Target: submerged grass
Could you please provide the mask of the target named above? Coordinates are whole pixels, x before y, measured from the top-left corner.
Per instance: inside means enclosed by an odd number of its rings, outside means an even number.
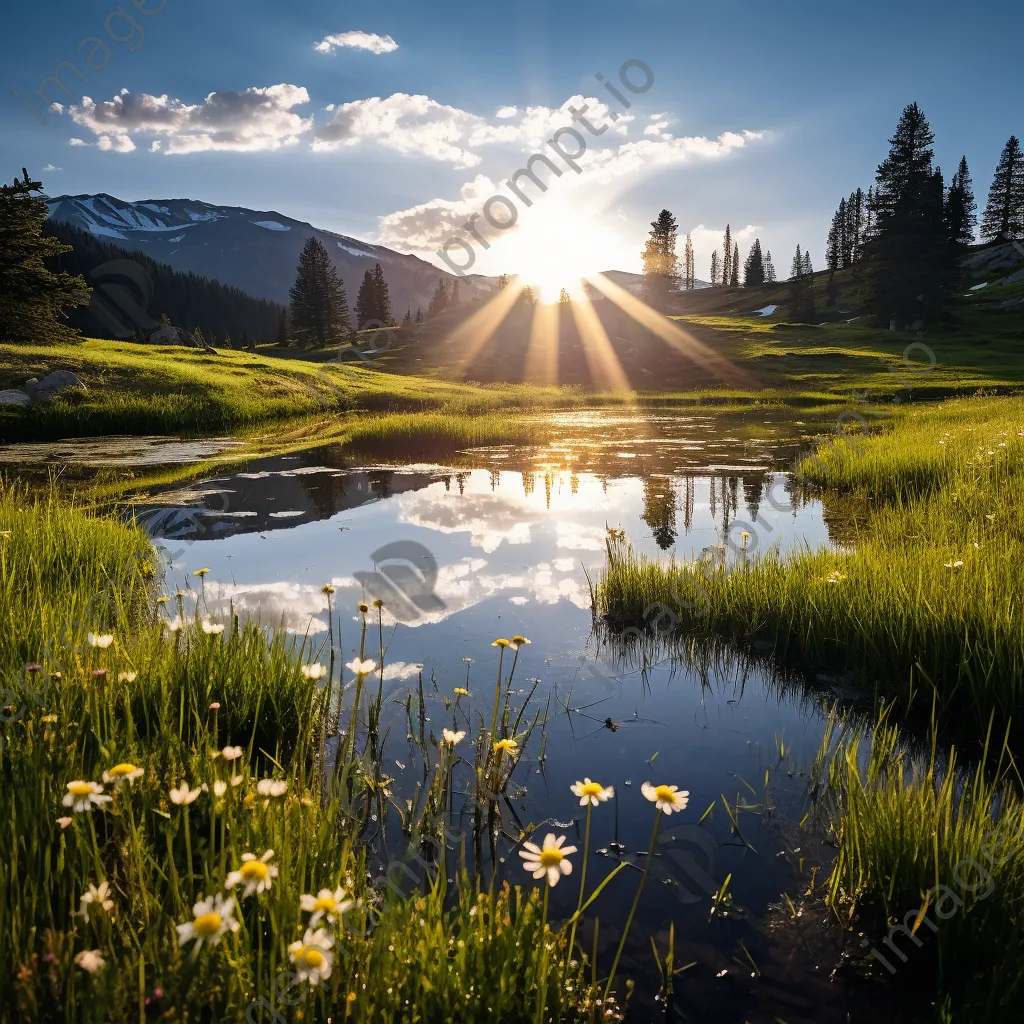
[[[934,696],[944,719],[982,737],[993,713],[1000,729],[1012,722],[1016,740],[1024,708],[1024,580],[1018,568],[1024,558],[1024,401],[1017,399],[970,399],[900,413],[891,428],[878,435],[826,442],[799,468],[805,479],[820,486],[826,521],[843,521],[845,546],[785,555],[772,551],[733,570],[720,561],[662,563],[636,556],[624,539],[610,541],[607,567],[598,589],[599,608],[616,627],[645,625],[654,605],[663,604],[678,617],[680,628],[705,631],[743,642],[768,642],[779,657],[814,670],[851,670],[866,688],[916,704],[927,716]]]
[[[434,745],[421,737],[431,793],[400,808],[376,759],[373,706],[365,751],[351,730],[332,766],[324,763],[346,691],[317,683],[323,673],[311,651],[237,622],[212,623],[202,615],[202,577],[194,615],[181,594],[172,620],[154,605],[156,572],[146,536],[131,526],[95,518],[49,495],[35,499],[0,491],[1,665],[5,684],[0,740],[0,1020],[108,1024],[152,1020],[451,1021],[602,1021],[619,1019],[585,957],[571,957],[566,927],[552,928],[539,890],[484,884],[459,870],[457,842],[445,824],[455,739]],[[367,829],[372,812],[382,819],[391,805],[401,814],[400,887],[391,870],[374,880]],[[506,770],[498,758],[485,803],[493,817]],[[360,682],[377,667],[361,653],[353,671]],[[485,733],[478,755],[489,765],[493,737]],[[513,676],[498,680],[508,700]],[[354,705],[344,720],[361,721]]]

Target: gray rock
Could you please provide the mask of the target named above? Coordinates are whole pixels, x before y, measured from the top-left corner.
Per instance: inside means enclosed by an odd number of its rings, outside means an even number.
[[[30,396],[25,392],[19,389],[0,390],[0,406],[24,407],[30,404],[31,400]]]
[[[63,391],[72,388],[87,390],[83,381],[73,372],[66,370],[57,370],[37,381],[33,380],[26,383],[23,388],[34,404],[52,401]]]

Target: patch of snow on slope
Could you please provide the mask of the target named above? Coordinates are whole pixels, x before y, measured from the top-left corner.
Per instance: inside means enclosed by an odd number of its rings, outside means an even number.
[[[969,290],[972,292],[980,290],[985,288],[988,286],[988,282],[985,282],[974,286]]]
[[[94,235],[114,237],[114,238],[125,239],[127,236],[121,231],[106,225],[93,223],[89,225],[88,231]]]
[[[754,311],[754,314],[766,317],[773,315],[779,307],[776,305],[767,305],[761,309]]]
[[[263,228],[267,230],[276,231],[287,231],[291,230],[290,226],[286,226],[272,220],[265,221],[250,222],[255,226]]]
[[[168,240],[169,242],[174,243],[182,241],[186,235],[179,235]]]
[[[395,262],[392,258],[385,256],[372,253],[362,249],[354,248],[339,242],[336,245],[341,249],[348,252],[353,255],[377,260],[381,262]]]

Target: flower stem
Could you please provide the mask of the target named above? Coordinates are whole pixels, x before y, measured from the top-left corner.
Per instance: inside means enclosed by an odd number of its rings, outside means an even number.
[[[550,885],[546,878],[543,899],[541,937],[542,951],[537,1000],[537,1011],[536,1024],[542,1024],[546,1007],[548,961],[547,926]]]
[[[592,803],[592,802],[588,797],[587,805],[584,848],[577,910],[571,927],[568,948],[566,958],[566,968],[573,955],[575,933],[583,904],[584,897],[588,855],[589,855]]]
[[[614,979],[616,972],[646,880],[648,875],[662,815],[662,809],[658,808],[642,877],[639,885],[620,940],[604,992],[604,999],[607,1001]]]

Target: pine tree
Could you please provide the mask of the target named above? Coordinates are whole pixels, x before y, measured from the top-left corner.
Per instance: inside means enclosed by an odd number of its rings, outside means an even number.
[[[738,243],[734,243],[734,247],[731,262],[730,287],[739,287],[739,271],[740,263]]]
[[[58,321],[63,308],[84,305],[89,302],[90,292],[83,277],[53,272],[45,266],[45,260],[69,251],[70,247],[43,233],[43,226],[50,213],[40,183],[30,180],[27,170],[23,169],[23,178],[8,186],[0,186],[0,339],[44,344],[70,340],[77,334]]]
[[[1024,156],[1017,136],[1011,136],[1003,149],[988,196],[981,229],[982,238],[988,242],[1001,236],[1012,239],[1024,236]]]
[[[404,317],[402,322],[403,326],[411,326],[413,321],[412,318],[411,307],[409,307]]]
[[[863,190],[859,188],[846,200],[845,217],[845,228],[841,256],[841,266],[845,268],[852,267],[860,260],[864,231],[865,196]]]
[[[676,244],[678,225],[670,211],[662,209],[656,221],[651,222],[651,231],[641,256],[644,276],[644,294],[646,302],[656,308],[664,308],[669,294],[678,290],[679,272]]]
[[[430,319],[436,316],[448,307],[450,299],[446,281],[444,278],[440,278],[436,287],[435,292],[428,305],[427,318]]]
[[[804,253],[798,244],[792,263],[789,285],[789,310],[791,318],[797,321],[809,322],[815,318],[815,309],[813,293],[812,269],[809,253]]]
[[[977,225],[977,206],[973,192],[973,186],[966,159],[962,157],[959,166],[952,179],[945,201],[945,216],[948,240],[962,251],[974,242]]]
[[[694,290],[695,286],[695,264],[694,253],[691,235],[688,233],[686,237],[685,250],[685,290]]]
[[[453,307],[457,307],[460,305],[459,282],[458,277],[455,277],[452,282],[450,304]]]
[[[562,287],[560,291],[559,298],[559,304],[567,304],[571,302],[571,298],[566,288]]]
[[[724,288],[729,285],[732,275],[732,269],[733,249],[732,242],[731,225],[727,224],[724,237],[723,246],[722,273],[721,283]]]
[[[766,251],[765,258],[765,283],[773,284],[777,282],[777,277],[770,251]]]
[[[349,311],[344,287],[325,247],[314,235],[306,241],[300,254],[296,280],[290,291],[290,320],[293,333],[302,344],[318,348],[346,339],[350,332]]]
[[[424,319],[423,314],[421,308],[418,307],[415,319],[415,324],[419,325],[423,323]]]
[[[766,270],[759,239],[755,239],[747,258],[744,268],[744,283],[746,287],[757,287],[763,285],[766,279]]]
[[[711,257],[710,271],[711,285],[716,287],[719,283],[720,263],[720,258],[717,251],[713,251]]]
[[[835,305],[838,294],[838,288],[835,282],[835,273],[843,266],[844,244],[848,241],[846,228],[847,224],[847,213],[845,199],[834,216],[828,234],[826,248],[826,262],[829,273],[827,288],[827,305]]]
[[[289,343],[288,336],[288,330],[287,315],[286,310],[282,308],[279,313],[277,326],[276,343],[278,347],[288,347]]]
[[[878,168],[872,200],[873,228],[864,248],[868,277],[866,303],[871,315],[884,324],[893,319],[899,324],[926,323],[940,317],[951,301],[955,286],[956,250],[947,240],[941,176],[932,166],[934,136],[922,109],[915,103],[905,107],[890,145],[889,154]]]
[[[388,284],[384,276],[381,264],[377,262],[372,273],[374,309],[372,318],[378,321],[380,325],[393,326],[393,321]]]

